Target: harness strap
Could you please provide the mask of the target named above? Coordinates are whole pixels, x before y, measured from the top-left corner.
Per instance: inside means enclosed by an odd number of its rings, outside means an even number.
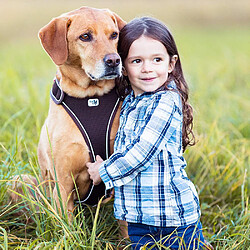
[[[85,140],[88,147],[91,160],[93,162],[95,161],[95,157],[98,153],[104,160],[108,158],[110,154],[109,140],[112,124],[116,113],[118,109],[120,99],[117,95],[115,88],[108,94],[101,97],[98,96],[82,98],[78,98],[72,97],[63,92],[60,85],[59,81],[55,78],[53,86],[50,93],[52,100],[58,105],[62,105],[66,111],[70,116],[76,124]],[[98,203],[98,199],[102,197],[106,192],[104,183],[102,182],[101,184],[96,186],[92,185],[87,196],[82,202],[88,203],[90,205],[94,205]],[[97,126],[99,123],[103,123],[101,128]],[[92,193],[98,195],[98,197],[92,197]]]

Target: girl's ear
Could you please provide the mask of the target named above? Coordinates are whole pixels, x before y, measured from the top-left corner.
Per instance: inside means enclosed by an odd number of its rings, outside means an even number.
[[[128,75],[126,70],[124,66],[122,68],[122,73],[125,77],[126,76]]]
[[[174,69],[176,63],[178,59],[178,56],[177,55],[173,55],[170,61],[168,68],[168,73],[171,73]]]

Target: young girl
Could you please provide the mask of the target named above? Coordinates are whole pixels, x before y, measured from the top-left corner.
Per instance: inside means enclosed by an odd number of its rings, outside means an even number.
[[[120,124],[115,140],[114,153],[108,160],[104,161],[98,156],[96,162],[87,164],[90,177],[96,185],[103,181],[107,189],[115,188],[114,212],[116,219],[128,221],[128,233],[132,243],[133,249],[139,249],[142,245],[152,246],[157,241],[163,246],[168,246],[172,249],[179,249],[180,244],[187,249],[202,249],[204,240],[201,230],[200,215],[200,208],[197,193],[193,184],[188,178],[185,170],[186,162],[182,154],[186,147],[193,144],[192,122],[193,118],[192,109],[188,102],[188,88],[183,75],[180,59],[174,39],[165,25],[157,20],[149,17],[143,17],[132,20],[121,30],[118,48],[124,67],[123,73],[124,77],[121,84],[126,87],[124,92],[129,93],[124,100],[120,116]]]

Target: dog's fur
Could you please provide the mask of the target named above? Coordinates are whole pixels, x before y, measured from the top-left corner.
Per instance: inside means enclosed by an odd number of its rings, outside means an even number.
[[[121,74],[121,63],[115,67],[111,67],[107,65],[106,61],[112,62],[120,60],[117,52],[118,32],[126,24],[120,17],[108,10],[102,10],[85,7],[78,9],[55,18],[47,25],[40,30],[39,35],[42,44],[44,48],[58,67],[58,74],[62,90],[70,96],[82,98],[89,96],[99,95],[100,96],[107,93],[115,87],[114,78]],[[57,105],[51,100],[48,116],[42,129],[38,149],[38,159],[43,178],[57,180],[58,182],[63,204],[69,211],[73,211],[74,205],[74,201],[77,197],[74,191],[76,184],[80,198],[84,198],[89,189],[91,182],[85,163],[90,161],[89,150],[79,130],[67,113],[60,105]],[[118,128],[119,116],[119,112],[117,112],[111,131],[110,140],[113,146],[114,139]],[[54,198],[59,203],[57,189],[55,186],[53,193]],[[56,173],[55,178],[54,166]]]
[[[66,13],[53,19],[39,31],[39,35],[42,45],[58,68],[57,74],[62,90],[70,96],[79,98],[90,97],[96,95],[100,96],[106,94],[112,90],[115,86],[114,78],[121,74],[121,67],[120,58],[117,52],[118,36],[119,32],[126,23],[116,14],[106,9],[97,9],[85,7]],[[90,161],[89,150],[87,145],[81,133],[74,122],[61,105],[57,105],[51,100],[47,119],[43,125],[38,146],[38,159],[41,170],[43,180],[53,180],[48,183],[54,184],[53,192],[53,196],[60,210],[59,196],[55,183],[58,183],[63,205],[66,210],[70,212],[69,217],[74,208],[74,201],[77,197],[75,190],[75,184],[76,184],[79,197],[84,199],[90,187],[91,181],[85,164]],[[110,147],[112,154],[114,141],[119,123],[120,103],[118,111],[114,119],[110,134]],[[12,199],[15,203],[21,198],[17,193],[22,193],[22,188],[17,185],[19,178],[14,178],[12,187],[16,192],[9,192]],[[24,175],[22,181],[27,181],[28,185],[37,186],[37,181],[35,177]],[[126,223],[121,222],[121,230],[124,237],[127,237],[126,227]]]

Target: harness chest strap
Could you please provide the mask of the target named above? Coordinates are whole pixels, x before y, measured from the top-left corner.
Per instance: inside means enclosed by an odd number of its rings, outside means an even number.
[[[107,159],[110,155],[110,145],[109,141],[112,124],[119,105],[118,105],[120,100],[116,92],[115,88],[108,93],[102,96],[98,96],[82,98],[78,98],[72,97],[66,94],[61,88],[60,84],[57,79],[55,79],[50,94],[53,101],[58,105],[62,105],[66,112],[68,113],[79,129],[86,142],[89,149],[91,161],[94,163],[96,155],[100,155],[103,159]],[[105,195],[105,186],[103,182],[101,184],[96,186],[92,185],[88,195],[82,202],[84,202],[90,205],[94,205],[98,203],[98,199]]]

